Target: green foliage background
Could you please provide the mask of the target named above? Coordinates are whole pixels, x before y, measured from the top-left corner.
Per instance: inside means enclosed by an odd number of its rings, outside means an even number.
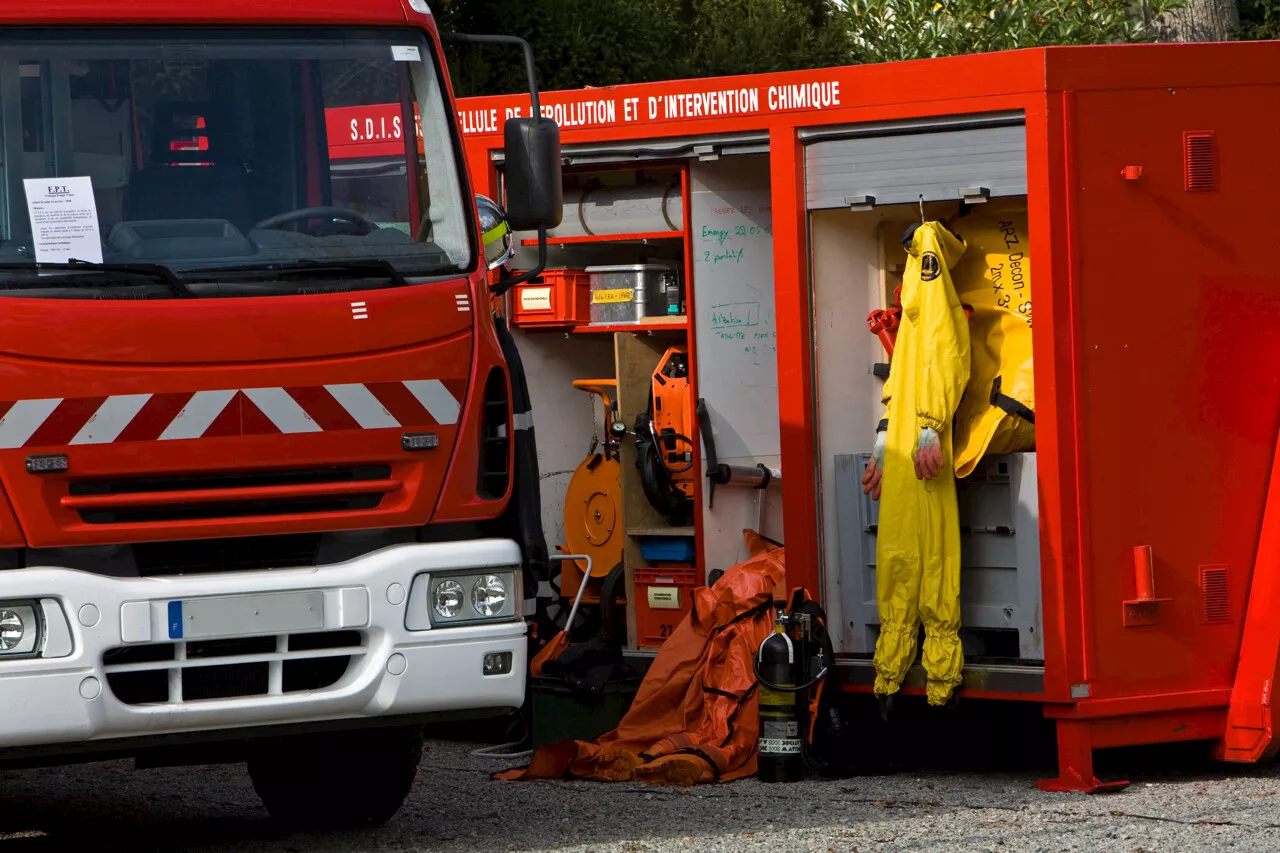
[[[1164,12],[1181,6],[1187,0],[434,0],[433,6],[444,30],[522,35],[534,45],[541,89],[547,90],[901,60],[1052,45],[1150,42],[1156,40],[1155,19]],[[459,96],[525,92],[522,59],[514,49],[486,46],[449,48],[449,62]],[[1241,38],[1280,38],[1280,0],[1241,0]]]
[[[837,10],[824,0],[444,0],[436,14],[445,30],[522,35],[534,45],[540,88],[551,90],[704,76],[786,70],[849,63],[847,41],[836,22]],[[459,96],[527,91],[518,51],[487,46],[450,47],[451,70]]]
[[[1240,38],[1249,40],[1280,39],[1280,0],[1240,0],[1239,8],[1241,24]]]

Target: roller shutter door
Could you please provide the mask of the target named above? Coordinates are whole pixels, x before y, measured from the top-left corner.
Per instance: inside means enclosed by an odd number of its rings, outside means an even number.
[[[806,203],[809,210],[916,203],[922,195],[927,202],[1026,195],[1027,183],[1025,124],[1020,113],[943,121],[890,123],[823,130],[800,134],[806,143]]]

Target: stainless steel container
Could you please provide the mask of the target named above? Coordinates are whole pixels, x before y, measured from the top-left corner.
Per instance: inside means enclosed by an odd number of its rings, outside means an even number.
[[[589,274],[591,295],[590,322],[594,324],[636,323],[647,316],[663,316],[667,314],[665,286],[667,278],[677,275],[676,267],[663,264],[631,264],[627,265],[589,266],[585,271]]]

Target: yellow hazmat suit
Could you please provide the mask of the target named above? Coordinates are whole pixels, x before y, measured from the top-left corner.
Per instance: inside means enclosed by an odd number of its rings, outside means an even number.
[[[961,679],[963,660],[959,639],[960,534],[952,456],[952,422],[970,374],[969,326],[949,273],[964,253],[967,245],[938,222],[925,222],[911,234],[901,299],[903,312],[883,397],[887,411],[876,559],[880,632],[875,651],[875,692],[883,696],[897,692],[915,656],[919,622],[925,623],[924,663],[929,704],[945,704]],[[917,445],[941,443],[941,464],[932,480],[917,477]]]
[[[987,204],[953,223],[969,247],[963,260],[951,271],[960,302],[971,307],[970,332],[972,343],[970,381],[957,413],[954,439],[956,476],[966,478],[986,454],[1031,451],[1035,446],[1030,274],[1026,202],[1011,201]]]

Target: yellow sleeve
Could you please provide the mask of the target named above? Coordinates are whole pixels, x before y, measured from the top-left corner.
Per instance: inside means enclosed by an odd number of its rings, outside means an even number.
[[[909,266],[908,273],[921,277],[915,287],[903,288],[903,310],[912,316],[922,348],[918,364],[917,415],[920,428],[928,427],[940,433],[951,423],[969,378],[970,366],[970,346],[967,320],[951,279],[943,249],[933,228],[922,227],[919,237],[920,258]],[[921,262],[931,253],[934,257],[930,263]]]

